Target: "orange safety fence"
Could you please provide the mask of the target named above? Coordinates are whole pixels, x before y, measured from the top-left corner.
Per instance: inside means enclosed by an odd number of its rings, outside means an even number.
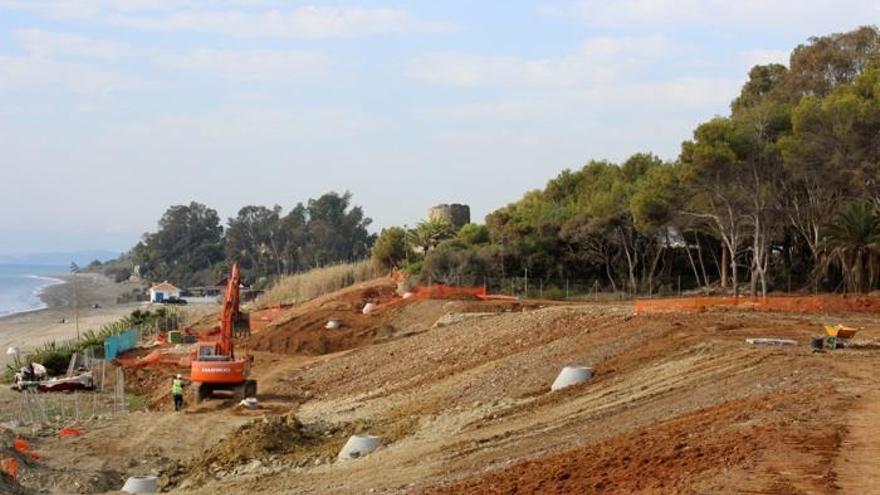
[[[417,298],[424,299],[447,299],[470,298],[483,298],[487,297],[487,290],[485,286],[477,287],[464,287],[445,285],[429,285],[418,287],[414,292]]]
[[[82,435],[82,431],[76,428],[72,427],[65,427],[58,430],[58,436],[61,438],[77,437]]]
[[[182,355],[178,353],[171,353],[163,352],[159,348],[144,356],[139,357],[135,356],[129,357],[118,357],[115,361],[124,368],[129,368],[141,366],[169,365],[170,366],[189,366],[191,358],[187,355]]]
[[[16,438],[13,442],[13,447],[15,451],[30,458],[34,460],[38,460],[43,457],[39,454],[30,450],[30,444],[24,439],[20,438]]]
[[[482,300],[495,300],[514,301],[519,299],[514,296],[499,294],[489,294],[486,286],[472,287],[466,287],[447,285],[430,285],[426,286],[418,287],[415,293],[417,298],[434,299],[449,299],[476,298]]]
[[[789,312],[810,314],[859,312],[868,313],[880,313],[880,297],[869,296],[818,295],[820,296],[771,296],[755,298],[747,296],[737,298],[728,296],[655,299],[641,299],[634,301],[634,313],[641,314],[672,312],[694,312],[736,310],[775,312]]]
[[[379,311],[413,300],[438,299],[458,300],[465,299],[511,301],[518,300],[513,296],[494,294],[489,294],[485,286],[473,287],[467,287],[438,284],[433,284],[426,286],[420,286],[415,288],[410,292],[411,296],[396,297],[388,301],[378,304],[373,311]]]
[[[19,470],[19,463],[15,458],[11,457],[0,459],[0,471],[4,472],[8,475],[13,478],[17,478]]]
[[[268,326],[280,315],[282,311],[290,307],[290,305],[280,305],[258,310],[250,310],[248,322],[249,328],[252,333],[256,333],[264,329]]]

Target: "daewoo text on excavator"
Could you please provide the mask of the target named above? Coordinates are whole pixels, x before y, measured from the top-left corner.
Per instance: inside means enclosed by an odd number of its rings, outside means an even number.
[[[219,341],[213,342],[200,342],[197,347],[195,356],[192,361],[190,380],[196,387],[196,402],[209,397],[217,390],[232,391],[234,399],[242,399],[256,396],[257,381],[248,379],[252,360],[251,356],[235,357],[233,339],[234,326],[239,316],[240,295],[239,290],[241,278],[239,267],[236,262],[231,268],[227,283],[225,300],[221,316]]]

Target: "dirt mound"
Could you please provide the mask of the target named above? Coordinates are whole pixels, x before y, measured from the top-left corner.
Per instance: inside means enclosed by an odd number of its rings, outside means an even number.
[[[389,313],[365,315],[354,309],[341,307],[318,310],[295,317],[281,324],[277,324],[261,333],[252,337],[246,345],[256,350],[280,353],[318,355],[337,352],[369,345],[380,339],[393,336],[396,330],[390,323],[391,317]],[[329,330],[324,327],[331,320],[341,320],[340,328]]]
[[[319,355],[365,346],[381,339],[392,337],[397,330],[389,323],[404,304],[397,304],[369,314],[363,314],[362,310],[367,303],[373,303],[380,307],[403,300],[396,294],[396,283],[386,278],[360,284],[329,294],[290,308],[280,314],[275,321],[257,334],[248,339],[246,346],[258,350],[280,353]],[[340,328],[326,330],[325,326],[329,320],[341,320]]]
[[[427,330],[446,312],[472,313],[477,312],[501,313],[540,308],[543,304],[512,301],[485,301],[465,292],[431,292],[429,296],[404,299],[397,294],[396,283],[388,278],[380,278],[325,295],[311,301],[283,310],[274,321],[249,339],[246,345],[256,350],[279,353],[317,355],[332,353],[366,346],[404,334],[411,334]],[[341,328],[329,330],[324,327],[331,320],[341,320]],[[363,315],[363,308],[368,302],[377,305],[377,311]]]
[[[303,431],[303,425],[291,414],[259,419],[244,425],[210,449],[206,455],[200,459],[196,466],[216,466],[229,469],[250,460],[257,459],[264,459],[274,454],[285,454],[293,451],[311,438]]]
[[[198,486],[209,480],[226,476],[230,474],[240,474],[242,466],[248,463],[257,463],[261,466],[272,458],[292,453],[316,441],[317,436],[306,430],[293,414],[287,414],[271,417],[266,417],[245,424],[197,457],[186,464],[179,464],[167,470],[163,475],[163,484],[166,488],[179,485],[186,486]]]
[[[173,366],[152,366],[150,367],[142,367],[124,368],[126,390],[130,393],[143,396],[147,399],[147,406],[152,410],[170,410],[172,406],[170,395],[171,383],[175,375],[180,374],[187,378],[190,372],[188,368]]]
[[[165,489],[176,487],[181,489],[200,486],[214,479],[233,478],[255,474],[269,474],[301,467],[333,462],[337,453],[350,435],[372,433],[380,436],[386,444],[395,442],[404,437],[412,434],[416,427],[416,422],[413,418],[379,423],[367,421],[333,424],[320,421],[303,425],[291,412],[283,415],[265,417],[245,424],[186,464],[177,463],[164,468],[161,481]]]

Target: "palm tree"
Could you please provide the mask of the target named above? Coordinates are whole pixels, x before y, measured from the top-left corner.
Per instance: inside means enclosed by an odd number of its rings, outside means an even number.
[[[407,243],[412,246],[419,249],[424,253],[431,251],[442,241],[455,237],[455,231],[449,222],[442,220],[432,219],[418,223],[415,228],[407,232]]]
[[[869,292],[875,285],[880,269],[880,213],[871,205],[865,202],[859,201],[847,204],[838,214],[833,224],[827,227],[826,247],[822,268],[826,273],[832,265],[840,268],[848,292]]]

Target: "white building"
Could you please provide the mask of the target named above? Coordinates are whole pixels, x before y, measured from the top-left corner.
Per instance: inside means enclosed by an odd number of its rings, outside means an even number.
[[[152,286],[149,290],[150,302],[156,303],[160,303],[172,298],[180,298],[181,290],[166,281]]]

